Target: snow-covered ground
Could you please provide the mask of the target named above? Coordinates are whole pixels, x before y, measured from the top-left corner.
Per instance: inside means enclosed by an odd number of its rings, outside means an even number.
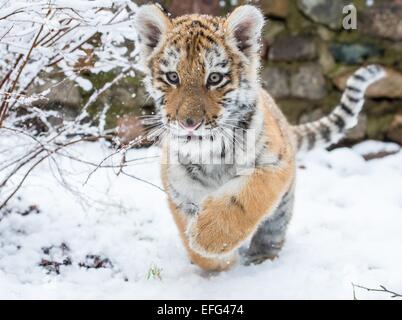
[[[163,192],[152,186],[123,175],[115,176],[116,169],[99,169],[83,184],[93,167],[64,158],[59,159],[71,190],[62,187],[55,164],[44,163],[35,170],[16,198],[9,205],[11,212],[0,212],[0,298],[68,298],[199,299],[311,299],[353,299],[352,283],[376,288],[380,285],[402,293],[402,152],[384,158],[365,161],[360,154],[397,147],[380,143],[368,142],[352,149],[338,149],[331,152],[322,151],[309,154],[300,159],[294,217],[288,232],[287,242],[279,259],[256,266],[237,266],[227,272],[207,275],[189,263],[168,210]],[[156,148],[148,150],[133,150],[128,153],[128,159],[147,157],[147,159],[129,163],[128,172],[160,186],[158,159],[151,156],[159,153]],[[112,151],[101,143],[86,143],[69,150],[77,157],[97,163]],[[356,299],[373,298],[390,298],[387,294],[356,289]],[[0,154],[0,164],[10,155]],[[18,148],[18,142],[12,142],[13,147]],[[2,136],[1,143],[7,143]],[[2,190],[0,197],[8,190]]]

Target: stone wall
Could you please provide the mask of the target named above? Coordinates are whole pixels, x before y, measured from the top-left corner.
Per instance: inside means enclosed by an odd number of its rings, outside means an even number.
[[[387,66],[389,77],[369,89],[367,102],[360,117],[359,125],[350,132],[343,144],[351,144],[367,138],[394,141],[402,144],[402,0],[374,0],[373,6],[367,6],[367,0],[356,0],[352,1],[358,9],[358,30],[344,31],[341,26],[343,6],[351,2],[344,0],[276,0],[246,1],[238,0],[237,3],[251,2],[257,4],[264,12],[268,20],[263,35],[262,64],[261,77],[263,85],[275,98],[291,123],[300,123],[317,119],[327,113],[338,103],[348,75],[363,64],[378,63]],[[152,111],[152,101],[147,99],[139,78],[126,78],[123,82],[109,89],[98,102],[98,107],[106,102],[111,106],[107,123],[111,127],[119,123],[123,126],[133,126],[138,130],[134,116]],[[222,1],[212,0],[159,0],[174,16],[192,11],[213,14],[224,14],[233,9],[229,0],[222,7]],[[99,75],[85,75],[99,87],[113,77],[113,72]],[[83,101],[90,93],[75,90],[75,94],[82,95],[74,100],[70,95],[69,101]],[[125,132],[131,130],[119,130]]]
[[[351,144],[366,138],[395,141],[402,144],[402,15],[402,1],[374,1],[374,6],[367,6],[366,1],[352,1],[357,8],[358,21],[357,30],[344,30],[341,23],[344,17],[341,9],[351,1],[311,0],[272,0],[259,2],[269,19],[263,37],[264,43],[262,80],[265,87],[275,98],[292,123],[299,123],[314,120],[328,112],[338,103],[347,78],[355,70],[363,64],[378,63],[388,68],[388,78],[371,87],[367,94],[368,98],[357,127],[351,131],[343,144]]]

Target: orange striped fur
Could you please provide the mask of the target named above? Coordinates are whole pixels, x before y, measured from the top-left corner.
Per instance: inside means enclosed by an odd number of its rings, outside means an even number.
[[[233,265],[242,251],[242,258],[247,263],[257,263],[276,257],[285,240],[286,229],[292,214],[295,174],[295,155],[298,148],[311,149],[318,142],[331,143],[352,126],[362,105],[364,90],[373,82],[383,76],[379,67],[370,67],[360,70],[351,81],[340,106],[329,116],[316,123],[293,127],[289,124],[269,94],[262,89],[258,78],[260,38],[265,19],[258,9],[249,5],[239,7],[226,17],[215,17],[193,14],[171,19],[156,5],[141,6],[136,15],[135,22],[140,44],[140,64],[145,75],[144,82],[148,92],[155,102],[159,114],[150,118],[152,125],[152,135],[163,140],[162,181],[168,196],[169,205],[183,242],[192,262],[206,270],[223,270]]]

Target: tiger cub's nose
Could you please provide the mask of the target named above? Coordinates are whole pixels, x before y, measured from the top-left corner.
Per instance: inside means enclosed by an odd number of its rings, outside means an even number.
[[[189,117],[188,117],[183,121],[179,121],[180,125],[185,129],[190,130],[196,130],[202,124],[202,120],[197,123],[196,122],[193,118]]]
[[[194,120],[191,118],[186,118],[184,122],[185,126],[188,127],[193,127],[194,125]]]

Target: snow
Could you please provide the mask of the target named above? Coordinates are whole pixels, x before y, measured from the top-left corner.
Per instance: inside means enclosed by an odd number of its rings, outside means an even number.
[[[392,153],[397,152],[400,150],[400,146],[398,144],[394,143],[384,143],[380,141],[367,140],[353,147],[353,151],[354,150],[361,155],[374,154],[372,153],[388,152]]]
[[[84,183],[93,167],[59,156],[58,160],[71,190],[62,186],[56,169],[52,163],[44,163],[35,170],[16,198],[8,206],[13,212],[0,214],[0,299],[44,299],[99,298],[160,299],[353,299],[352,283],[377,288],[382,285],[397,292],[402,292],[401,264],[402,260],[402,187],[402,152],[379,159],[365,161],[358,151],[362,147],[365,152],[390,147],[378,142],[369,142],[359,147],[314,152],[300,157],[294,217],[290,226],[286,244],[279,259],[254,266],[237,265],[229,271],[218,274],[207,274],[189,263],[168,209],[165,194],[159,189],[123,175],[116,175],[117,168],[100,168]],[[130,163],[126,171],[160,186],[158,157],[159,149],[128,150],[127,159],[147,158]],[[98,163],[112,151],[104,142],[80,144],[69,150],[70,154],[84,160]],[[59,275],[39,265],[42,260],[64,262],[68,257],[71,264],[59,267]],[[356,299],[391,298],[387,294],[356,289]],[[24,140],[2,134],[0,144],[23,148]],[[87,268],[82,265],[91,265],[91,256],[108,259],[103,268]],[[21,214],[31,205],[36,205],[40,213]],[[1,153],[0,164],[11,154]],[[7,187],[0,194],[1,199],[7,191]],[[120,163],[117,157],[113,163]]]
[[[15,102],[14,97],[21,93],[25,93],[25,89],[33,82],[40,82],[39,77],[43,75],[43,70],[53,74],[62,74],[74,82],[85,91],[93,90],[93,83],[79,75],[82,68],[89,69],[94,73],[107,72],[115,68],[124,69],[135,68],[134,59],[136,51],[128,52],[126,46],[129,41],[133,46],[137,35],[132,23],[132,16],[137,8],[136,4],[129,0],[98,0],[94,1],[82,0],[78,1],[62,0],[45,1],[41,0],[26,0],[18,1],[0,0],[0,79],[10,72],[10,65],[15,65],[7,81],[0,87],[0,96],[9,90],[13,91],[14,95],[10,102]],[[89,42],[96,34],[100,34],[100,44],[95,47]],[[95,66],[88,64],[89,55],[92,61],[96,61]],[[17,80],[17,86],[12,90],[15,84],[12,80]],[[31,101],[40,96],[31,96]],[[84,60],[88,65],[81,65]],[[17,100],[18,103],[29,102]]]

